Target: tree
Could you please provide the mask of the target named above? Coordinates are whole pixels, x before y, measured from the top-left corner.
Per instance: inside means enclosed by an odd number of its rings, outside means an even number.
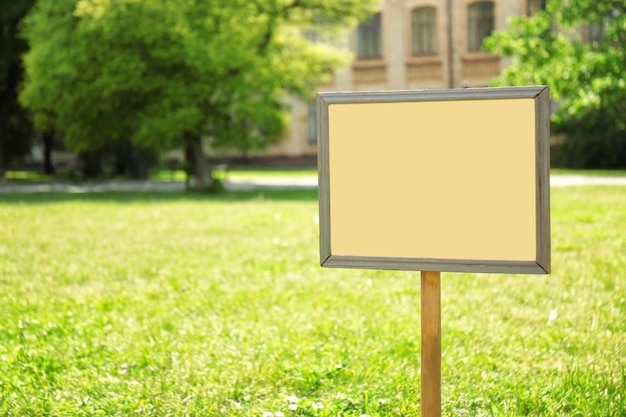
[[[198,188],[212,183],[211,170],[206,161],[203,146],[207,141],[211,148],[231,147],[246,151],[263,148],[278,138],[286,126],[286,109],[284,99],[291,94],[307,95],[343,62],[343,53],[330,43],[313,43],[304,36],[306,30],[316,30],[329,36],[336,35],[370,13],[376,0],[41,0],[26,20],[24,34],[32,47],[25,59],[27,77],[21,96],[21,102],[34,113],[34,120],[39,129],[52,128],[72,149],[97,149],[111,142],[129,138],[136,145],[164,149],[181,146],[190,154]]]
[[[28,116],[19,105],[17,99],[17,90],[22,78],[23,71],[21,61],[22,54],[28,49],[26,43],[18,37],[21,20],[34,4],[34,0],[11,0],[13,1],[0,3],[0,180],[5,177],[5,163],[30,151],[32,140],[33,131],[31,122]]]
[[[496,84],[522,85],[527,84],[546,84],[550,86],[551,95],[560,105],[553,119],[557,131],[565,134],[566,163],[580,167],[626,167],[626,3],[622,0],[550,0],[544,10],[530,17],[515,17],[510,20],[510,27],[507,31],[497,32],[485,42],[488,48],[510,58],[512,64],[505,69]]]

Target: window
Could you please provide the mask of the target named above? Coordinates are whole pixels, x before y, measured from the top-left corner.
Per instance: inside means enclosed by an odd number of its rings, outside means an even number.
[[[309,144],[315,144],[317,141],[317,122],[316,101],[308,101],[308,140]]]
[[[308,29],[304,31],[304,38],[313,43],[320,43],[322,42],[322,38],[320,34],[317,30],[312,29]]]
[[[437,55],[437,50],[436,9],[432,7],[420,7],[412,10],[411,17],[412,55],[414,56]]]
[[[481,1],[469,5],[468,10],[468,48],[469,52],[477,52],[482,50],[482,43],[485,38],[489,36],[494,28],[494,3],[490,1]]]
[[[375,59],[382,58],[382,39],[381,14],[377,13],[366,21],[359,24],[357,31],[358,40],[357,41],[358,44],[357,55],[359,59]]]
[[[588,23],[587,40],[592,43],[601,43],[609,41],[607,30],[610,26],[615,24],[615,19],[619,17],[621,13],[618,9],[614,9],[607,12],[603,17],[599,17],[595,20]]]
[[[606,27],[610,22],[608,18],[607,18],[589,23],[588,28],[588,41],[594,43],[601,42],[606,35]]]
[[[527,7],[527,14],[528,16],[532,16],[541,11],[545,10],[546,8],[546,0],[528,0]]]

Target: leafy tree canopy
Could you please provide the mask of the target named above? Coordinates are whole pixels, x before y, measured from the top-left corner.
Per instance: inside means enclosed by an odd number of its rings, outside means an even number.
[[[585,165],[626,166],[626,3],[622,0],[547,0],[546,9],[530,17],[519,16],[510,18],[508,30],[494,33],[485,43],[488,48],[509,58],[511,63],[496,81],[496,85],[512,85],[545,84],[550,86],[552,98],[558,100],[559,109],[554,116],[555,127],[566,133],[584,136],[590,147],[608,146],[604,156],[607,160],[578,164]],[[594,140],[605,136],[606,141],[592,145]]]
[[[77,150],[97,148],[119,138],[130,138],[139,145],[165,148],[184,145],[189,138],[210,137],[212,147],[234,147],[244,150],[261,148],[277,138],[285,127],[285,111],[283,100],[290,94],[307,94],[342,63],[343,53],[330,42],[311,42],[304,35],[307,29],[330,35],[336,35],[370,13],[376,2],[372,0],[41,0],[25,21],[24,35],[32,47],[25,58],[26,78],[20,101],[33,112],[36,125],[43,130],[52,130],[64,137],[68,145]]]
[[[21,20],[33,5],[35,0],[13,0],[0,2],[0,179],[4,178],[5,163],[24,155],[30,151],[33,136],[32,125],[27,113],[19,105],[17,99],[17,91],[23,74],[21,58],[27,49],[26,43],[18,36]]]

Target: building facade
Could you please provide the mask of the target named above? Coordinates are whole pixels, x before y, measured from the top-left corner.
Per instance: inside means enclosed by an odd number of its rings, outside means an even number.
[[[498,75],[507,62],[502,57],[484,51],[482,41],[494,30],[507,28],[507,17],[517,15],[531,15],[545,6],[545,0],[384,0],[379,7],[379,11],[366,21],[362,22],[349,36],[347,44],[353,58],[351,64],[337,72],[330,83],[320,87],[320,91],[352,91],[479,87],[486,86],[492,78]],[[292,101],[292,113],[290,129],[283,140],[264,152],[263,156],[303,157],[316,155],[316,123],[314,97],[308,102]]]

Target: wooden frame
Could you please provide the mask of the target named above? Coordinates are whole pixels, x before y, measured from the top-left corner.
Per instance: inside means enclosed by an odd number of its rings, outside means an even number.
[[[544,86],[470,89],[319,93],[317,97],[320,234],[320,264],[325,267],[438,271],[545,274],[550,272],[549,123],[549,89]]]

